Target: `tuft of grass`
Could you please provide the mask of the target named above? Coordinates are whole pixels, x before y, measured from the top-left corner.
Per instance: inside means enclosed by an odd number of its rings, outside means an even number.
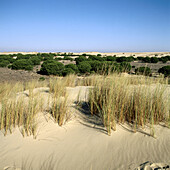
[[[8,132],[12,133],[12,129],[16,127],[17,127],[21,128],[21,132],[23,136],[27,135],[31,135],[35,136],[36,134],[37,125],[35,121],[35,119],[36,115],[39,110],[39,103],[37,99],[38,97],[39,96],[35,97],[33,93],[34,85],[35,84],[31,82],[28,87],[29,92],[29,96],[27,100],[21,95],[17,94],[18,90],[20,92],[24,90],[24,86],[23,83],[17,83],[12,86],[11,84],[6,84],[6,86],[3,90],[3,97],[1,98],[0,107],[0,131],[4,131],[4,135],[7,135]]]
[[[58,126],[62,126],[65,121],[66,119],[67,121],[67,100],[68,96],[66,92],[66,85],[68,85],[65,80],[68,80],[66,79],[54,79],[52,80],[51,78],[50,83],[50,91],[52,94],[52,107],[50,113],[51,111],[51,114],[55,121],[56,122],[60,125]]]
[[[103,123],[106,128],[108,135],[111,135],[111,129],[116,130],[116,123],[124,123],[126,122],[130,124],[134,127],[134,132],[136,132],[136,129],[140,127],[144,127],[145,125],[150,124],[151,130],[151,134],[153,137],[155,133],[154,130],[154,124],[158,124],[160,122],[167,122],[169,118],[169,98],[167,94],[166,96],[167,84],[164,79],[164,84],[160,84],[160,80],[154,80],[144,77],[136,77],[135,82],[136,86],[132,80],[122,76],[113,74],[109,76],[104,79],[99,83],[95,85],[93,89],[91,89],[89,96],[89,102],[92,116],[94,113],[102,117]]]

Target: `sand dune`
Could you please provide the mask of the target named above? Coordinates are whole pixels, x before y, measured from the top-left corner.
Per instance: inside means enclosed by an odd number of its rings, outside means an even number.
[[[10,134],[5,137],[1,131],[0,134],[0,169],[21,169],[22,167],[32,167],[32,169],[50,169],[50,166],[55,169],[64,170],[89,170],[120,169],[124,170],[133,169],[142,169],[158,167],[168,167],[170,164],[170,129],[167,128],[160,125],[155,125],[156,133],[156,138],[151,137],[150,134],[149,128],[139,130],[135,133],[133,133],[131,128],[127,125],[117,125],[117,131],[113,132],[111,136],[108,136],[106,131],[102,124],[98,116],[91,116],[86,108],[86,104],[81,110],[74,106],[79,94],[80,97],[80,101],[86,101],[89,87],[84,87],[81,86],[73,88],[67,88],[69,96],[69,101],[68,108],[70,113],[72,113],[71,118],[64,126],[60,127],[45,113],[39,113],[38,118],[39,126],[36,140],[31,136],[23,138],[19,129],[15,129],[14,133]],[[48,88],[40,88],[33,91],[36,92],[40,92],[44,98],[47,98],[48,92]],[[25,94],[29,92],[26,90]],[[22,93],[17,95],[23,95]]]

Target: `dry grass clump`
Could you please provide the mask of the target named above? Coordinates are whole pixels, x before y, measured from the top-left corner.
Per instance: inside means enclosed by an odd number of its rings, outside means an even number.
[[[133,126],[135,132],[137,127],[143,127],[149,123],[151,130],[151,135],[154,135],[154,130],[153,125],[163,121],[163,122],[167,123],[169,118],[169,99],[168,95],[164,95],[167,93],[167,84],[160,84],[160,81],[154,82],[155,84],[153,86],[153,81],[148,79],[145,77],[139,77],[139,84],[137,85],[131,85],[133,84],[130,79],[118,75],[114,75],[108,77],[100,83],[96,84],[90,92],[89,99],[91,114],[96,114],[101,116],[103,120],[103,123],[106,128],[109,135],[111,134],[111,129],[116,130],[116,123],[122,123],[127,122]],[[143,82],[141,86],[140,84],[141,82]]]
[[[16,127],[17,126],[20,128],[23,135],[23,136],[28,135],[36,135],[36,131],[37,125],[36,127],[35,117],[37,113],[39,110],[38,100],[33,96],[33,91],[32,86],[30,87],[29,92],[29,97],[27,101],[21,96],[22,97],[18,96],[17,95],[16,91],[21,90],[23,90],[23,84],[21,83],[22,84],[17,83],[11,89],[11,84],[7,84],[8,89],[7,87],[4,91],[4,95],[1,99],[0,108],[0,130],[3,131],[4,131],[4,135],[7,135],[8,130],[11,134],[12,133],[12,129]]]
[[[91,75],[87,77],[78,78],[77,81],[76,85],[79,86],[95,86],[97,82],[98,83],[101,82],[104,78],[105,80],[105,76],[97,75]]]
[[[60,125],[58,126],[62,126],[65,120],[67,120],[67,100],[66,85],[68,85],[66,80],[68,79],[51,79],[49,84],[50,86],[50,93],[54,94],[52,96],[52,106],[51,111],[50,111],[55,121],[56,122]]]

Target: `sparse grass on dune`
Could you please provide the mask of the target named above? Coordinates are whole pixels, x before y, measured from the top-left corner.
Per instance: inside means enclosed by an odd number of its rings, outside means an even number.
[[[49,84],[50,88],[50,92],[53,94],[52,97],[52,106],[51,111],[50,111],[55,121],[56,122],[60,125],[58,126],[62,126],[64,122],[67,118],[67,98],[66,85],[69,85],[68,80],[71,77],[68,77],[68,79],[51,79]],[[71,80],[71,85],[73,85],[72,82],[74,80]]]
[[[93,75],[79,79],[74,74],[63,78],[54,78],[43,82],[37,81],[14,83],[16,84],[6,83],[0,84],[0,130],[3,131],[5,136],[8,132],[12,133],[12,128],[19,127],[23,135],[31,135],[36,136],[36,130],[38,126],[36,122],[36,118],[39,111],[44,112],[43,101],[38,91],[34,89],[38,87],[49,87],[48,103],[46,108],[52,116],[55,122],[62,126],[67,121],[70,116],[68,112],[68,95],[66,89],[67,85],[73,87],[77,85],[88,86],[93,86],[89,94],[89,101],[91,114],[97,114],[101,117],[109,135],[111,134],[111,129],[116,130],[116,123],[129,123],[135,131],[140,127],[145,127],[145,125],[150,125],[151,129],[151,135],[154,135],[154,124],[158,124],[160,122],[164,122],[167,126],[170,122],[169,103],[169,91],[165,96],[168,84],[167,79],[161,78],[157,79],[143,76],[127,77],[123,76],[120,74],[111,74],[107,76]],[[21,94],[27,94],[27,97],[20,95]]]
[[[4,135],[7,135],[7,133],[9,130],[11,134],[12,133],[12,129],[16,127],[17,126],[19,127],[23,136],[27,135],[31,135],[35,136],[36,132],[36,128],[35,117],[37,113],[39,110],[38,102],[37,98],[35,98],[34,99],[33,94],[31,94],[28,99],[28,101],[25,101],[23,97],[14,96],[9,98],[7,96],[3,98],[1,102],[0,117],[0,130],[4,131]]]
[[[91,89],[89,99],[91,114],[96,114],[102,116],[103,123],[106,128],[109,135],[111,134],[111,129],[116,130],[116,123],[123,123],[127,122],[133,126],[135,132],[138,127],[143,127],[148,124],[150,125],[151,129],[151,135],[155,136],[154,135],[154,130],[153,125],[158,123],[163,122],[167,123],[169,118],[169,98],[166,94],[167,85],[167,81],[165,79],[159,80],[153,80],[147,77],[136,77],[135,82],[136,85],[132,85],[135,83],[127,77],[123,77],[118,75],[111,75],[101,82],[95,85],[93,89]]]

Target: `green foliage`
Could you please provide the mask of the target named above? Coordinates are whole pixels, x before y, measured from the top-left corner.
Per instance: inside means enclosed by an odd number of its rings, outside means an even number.
[[[64,56],[63,60],[68,60],[73,61],[73,58],[66,56]]]
[[[131,67],[130,63],[126,62],[122,62],[121,64],[120,62],[120,71],[123,72],[129,72],[131,70],[132,66]]]
[[[164,63],[166,63],[168,61],[168,57],[162,57],[158,59]]]
[[[99,56],[91,55],[90,55],[88,59],[89,60],[93,60],[104,61],[104,58]]]
[[[11,63],[7,60],[1,60],[0,63],[0,67],[7,67],[8,63],[9,64]]]
[[[166,66],[165,66],[159,69],[158,72],[163,74],[167,77],[168,76],[170,76],[170,65]]]
[[[137,57],[137,59],[143,61],[144,57]]]
[[[151,63],[157,63],[159,60],[157,57],[151,57]]]
[[[114,56],[107,56],[106,59],[108,61],[116,61],[116,57]]]
[[[116,61],[120,63],[123,62],[129,62],[134,61],[134,57],[133,56],[129,57],[123,57],[125,56],[121,57],[117,57],[116,60]]]
[[[148,67],[138,67],[140,68],[136,68],[135,71],[136,74],[144,75],[149,76],[151,75],[151,69]]]
[[[44,81],[46,79],[44,77],[40,77],[39,80],[40,81]]]
[[[69,68],[65,68],[63,71],[62,75],[64,76],[72,74],[75,74],[75,71],[73,69]]]
[[[5,60],[5,61],[9,61],[11,63],[16,60],[11,57],[12,56],[6,55],[0,55],[0,62],[1,62]]]
[[[19,60],[17,60],[14,62],[13,63],[11,66],[11,68],[17,70],[21,69],[25,70],[29,70],[29,71],[33,69],[33,62],[32,64],[31,60],[21,59]]]
[[[41,59],[37,56],[33,57],[30,59],[32,61],[33,65],[40,65]]]
[[[151,63],[151,57],[150,59],[147,55],[147,57],[145,57],[141,60],[146,63]]]
[[[77,66],[80,62],[87,61],[87,58],[84,56],[80,56],[76,58],[75,57],[76,64]]]
[[[91,66],[91,71],[93,71],[97,73],[99,73],[99,72],[102,68],[103,63],[97,60],[93,60],[88,62]]]
[[[77,65],[73,64],[69,64],[64,66],[66,67],[64,68],[70,68],[76,73],[80,72],[79,71]]]
[[[56,75],[61,76],[62,74],[63,69],[64,71],[64,65],[61,63],[54,60],[48,60],[44,62],[41,66],[40,73],[46,75]]]
[[[90,62],[84,61],[82,63],[81,61],[78,65],[78,68],[81,73],[85,73],[90,72],[91,68],[91,65],[88,63]]]

